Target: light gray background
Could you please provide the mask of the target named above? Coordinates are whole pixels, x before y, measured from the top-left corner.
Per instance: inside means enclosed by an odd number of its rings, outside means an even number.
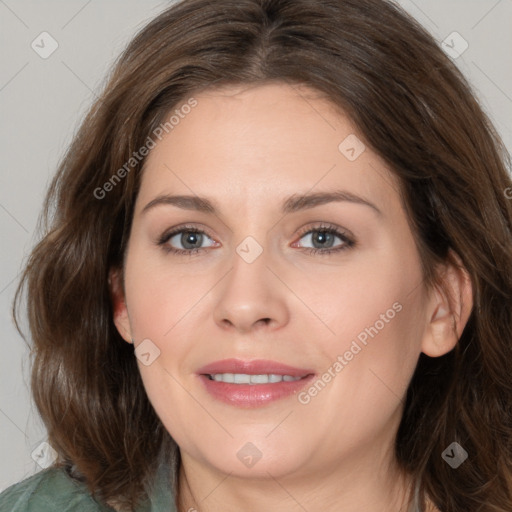
[[[99,89],[112,62],[137,30],[168,6],[171,2],[123,0],[76,0],[58,1],[0,0],[0,119],[1,162],[0,173],[0,315],[1,335],[0,380],[0,491],[44,468],[36,462],[39,447],[46,439],[46,433],[29,393],[30,368],[27,347],[13,326],[10,315],[11,304],[21,267],[38,236],[36,225],[46,188],[65,149]],[[484,108],[494,122],[508,149],[512,150],[512,0],[399,0],[400,4],[423,24],[440,43],[456,30],[469,44],[468,50],[454,60],[469,79]],[[44,30],[58,42],[58,49],[46,59],[41,58],[30,45]]]

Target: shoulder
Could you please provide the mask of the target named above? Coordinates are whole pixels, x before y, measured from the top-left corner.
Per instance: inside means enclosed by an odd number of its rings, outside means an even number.
[[[5,512],[69,512],[79,510],[83,512],[105,512],[114,510],[97,502],[90,494],[85,484],[72,479],[63,468],[51,466],[5,489],[0,495],[0,511]]]

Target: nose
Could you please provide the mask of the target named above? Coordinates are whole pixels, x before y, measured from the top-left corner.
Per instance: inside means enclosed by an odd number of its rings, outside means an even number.
[[[236,253],[233,257],[233,266],[224,279],[216,289],[217,295],[215,299],[214,319],[217,325],[225,330],[234,330],[240,333],[245,333],[259,329],[265,326],[273,330],[283,327],[288,321],[289,317],[288,303],[289,297],[289,290],[276,276],[276,271],[269,268],[270,261],[265,250],[253,261],[249,263]]]

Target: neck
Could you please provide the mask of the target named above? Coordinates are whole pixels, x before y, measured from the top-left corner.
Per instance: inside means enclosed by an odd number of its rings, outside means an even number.
[[[203,466],[185,455],[179,470],[179,512],[219,512],[227,510],[243,510],[247,512],[257,512],[263,510],[271,510],[275,512],[314,510],[321,510],[325,512],[361,512],[409,512],[414,496],[414,485],[412,477],[398,470],[396,466],[381,472],[375,471],[366,475],[361,471],[361,466],[346,473],[328,468],[323,471],[297,476],[273,477],[253,479],[239,477],[217,471],[213,468]]]

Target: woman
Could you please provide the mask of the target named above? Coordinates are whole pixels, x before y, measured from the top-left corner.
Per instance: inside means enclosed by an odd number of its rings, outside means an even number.
[[[34,358],[31,390],[58,459],[55,465],[7,489],[0,497],[1,510],[168,510],[209,512],[222,510],[431,511],[510,511],[512,507],[511,331],[512,323],[512,182],[507,172],[510,157],[461,73],[424,29],[395,5],[384,0],[243,0],[187,0],[168,8],[137,35],[120,58],[100,99],[93,107],[64,158],[49,191],[44,212],[50,226],[32,254],[16,296],[26,284]]]

